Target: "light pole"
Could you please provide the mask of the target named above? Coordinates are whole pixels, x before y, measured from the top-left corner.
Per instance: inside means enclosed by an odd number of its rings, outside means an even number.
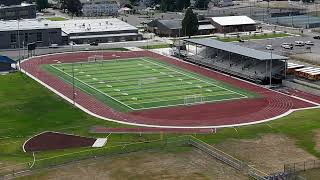
[[[75,105],[75,97],[76,99],[75,95],[75,91],[74,78],[74,64],[72,61],[72,91],[73,105]]]
[[[273,49],[270,49],[270,57],[271,55],[270,64],[270,75],[269,79],[270,83],[269,81],[270,84],[270,88],[272,85],[272,58],[273,60],[272,53]]]
[[[21,69],[20,66],[21,57],[20,46],[20,18],[18,18],[17,21],[18,25],[18,29],[17,34],[18,32],[17,36],[18,40],[18,52],[19,56],[18,57],[18,61],[19,69]]]

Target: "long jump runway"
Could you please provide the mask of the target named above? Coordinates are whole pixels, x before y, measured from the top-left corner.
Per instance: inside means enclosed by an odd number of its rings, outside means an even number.
[[[258,123],[276,119],[289,114],[294,111],[300,109],[315,108],[320,105],[312,101],[297,97],[300,94],[288,95],[267,89],[251,83],[216,72],[176,59],[147,51],[135,51],[133,52],[81,52],[54,54],[30,58],[21,63],[21,68],[23,72],[51,90],[71,103],[73,103],[73,87],[58,77],[44,70],[42,65],[50,64],[80,62],[88,62],[88,57],[96,55],[103,55],[104,60],[108,60],[132,58],[149,57],[209,78],[226,83],[238,88],[258,94],[259,98],[237,99],[233,100],[183,106],[165,107],[126,112],[117,111],[90,95],[76,88],[75,91],[75,105],[84,111],[92,115],[102,119],[128,124],[149,127],[174,128],[214,128],[232,126],[238,126]]]

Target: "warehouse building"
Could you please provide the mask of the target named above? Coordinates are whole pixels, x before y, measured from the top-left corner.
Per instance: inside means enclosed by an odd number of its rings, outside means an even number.
[[[185,33],[182,30],[182,19],[161,20],[159,20],[157,19],[152,21],[147,24],[147,30],[156,34],[160,36],[164,36],[173,37],[179,36],[179,34],[183,37]],[[207,20],[203,20],[205,21],[199,21],[199,24],[198,35],[205,35],[214,33],[215,27]]]
[[[43,46],[48,46],[52,44],[56,44],[60,45],[67,44],[72,41],[79,44],[95,42],[100,43],[110,42],[133,41],[142,39],[142,35],[138,33],[138,29],[116,18],[112,18],[110,19],[86,19],[59,21],[52,21],[41,19],[29,19],[4,21],[0,21],[0,49],[4,49],[24,47],[29,43],[36,43],[38,47]]]
[[[36,18],[36,5],[34,4],[29,4],[23,3],[20,5],[14,5],[8,6],[0,5],[0,19],[3,20],[8,20],[25,19],[29,19]]]
[[[26,47],[28,43],[36,42],[38,46],[48,46],[51,44],[62,44],[61,28],[51,24],[34,19],[28,20],[20,20],[0,21],[0,49],[19,48]],[[19,45],[20,42],[20,47]]]
[[[255,31],[257,23],[252,19],[247,16],[226,16],[222,17],[212,17],[208,18],[211,20],[212,25],[216,28],[218,32],[223,33],[239,32],[250,31]]]
[[[64,38],[64,42],[68,42],[72,41],[78,44],[81,44],[94,42],[101,43],[112,42],[131,41],[142,40],[142,35],[138,33],[138,29],[135,27],[118,19],[114,18],[107,19],[83,19],[60,21],[51,21],[50,24],[60,27],[62,31]]]

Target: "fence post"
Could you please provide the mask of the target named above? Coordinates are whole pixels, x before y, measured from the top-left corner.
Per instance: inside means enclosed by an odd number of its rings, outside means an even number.
[[[304,171],[306,171],[306,161],[304,161]]]

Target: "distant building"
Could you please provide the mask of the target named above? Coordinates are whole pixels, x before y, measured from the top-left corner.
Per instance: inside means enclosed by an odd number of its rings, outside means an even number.
[[[23,3],[20,5],[14,5],[8,6],[0,5],[0,20],[10,20],[25,19],[29,19],[36,18],[36,5],[34,4],[27,4]]]
[[[108,19],[83,19],[60,21],[53,21],[37,19],[26,19],[18,21],[16,20],[4,21],[0,21],[0,49],[16,48],[25,46],[29,43],[36,42],[38,47],[43,46],[48,46],[52,44],[59,44],[57,45],[67,44],[72,41],[79,44],[95,42],[99,43],[110,42],[133,41],[140,40],[142,39],[142,35],[138,33],[138,29],[116,18],[112,18]]]
[[[256,29],[256,25],[257,23],[252,19],[246,16],[226,16],[222,17],[212,17],[208,18],[210,19],[213,26],[216,27],[217,31],[221,33],[239,32],[248,31],[255,31]]]
[[[52,21],[51,23],[61,28],[63,33],[68,37],[68,41],[72,41],[78,44],[94,42],[102,43],[107,42],[133,41],[140,40],[142,39],[142,35],[138,33],[138,28],[135,27],[118,19],[114,18],[109,18],[107,19],[81,19],[62,21]]]
[[[171,20],[154,20],[148,23],[147,26],[147,30],[156,34],[160,36],[168,36],[173,37],[180,36],[178,35],[184,36],[185,33],[182,30],[182,20],[180,19],[175,19]],[[210,22],[210,21],[205,20],[203,21],[199,21],[199,29],[197,34],[202,35],[210,34],[214,32],[215,28]]]
[[[4,21],[0,21],[0,49],[4,49],[15,48],[22,47],[20,48],[26,47],[28,43],[36,42],[38,46],[48,46],[51,44],[62,44],[61,32],[61,28],[44,22],[39,21],[35,19],[30,19],[28,20],[20,20],[19,22],[16,20]],[[20,47],[19,45],[20,42]]]
[[[84,16],[112,16],[117,15],[120,8],[120,6],[117,1],[99,0],[89,0],[82,3],[82,6],[83,4],[82,11]]]

